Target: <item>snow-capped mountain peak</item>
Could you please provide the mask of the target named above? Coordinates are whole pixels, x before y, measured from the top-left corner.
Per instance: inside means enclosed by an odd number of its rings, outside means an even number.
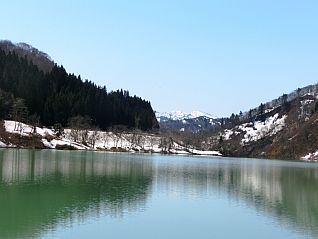
[[[172,129],[182,131],[198,132],[204,130],[215,128],[219,128],[220,124],[219,120],[215,117],[209,114],[199,111],[193,111],[189,113],[180,111],[174,111],[170,112],[163,112],[165,113],[156,112],[156,116],[161,128]]]
[[[217,117],[210,115],[210,114],[199,111],[192,111],[190,114],[192,118],[204,117],[214,119],[218,118]]]
[[[171,112],[167,112],[159,113],[161,112],[156,112],[156,115],[157,119],[164,118],[166,118],[172,120],[178,120],[193,119],[201,117],[205,117],[211,119],[215,119],[217,118],[209,114],[199,111],[193,111],[190,113],[179,111],[173,111]]]

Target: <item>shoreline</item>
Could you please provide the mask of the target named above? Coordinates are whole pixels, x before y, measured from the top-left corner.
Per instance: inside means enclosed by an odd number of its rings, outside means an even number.
[[[58,137],[56,132],[52,129],[43,127],[34,127],[20,122],[4,120],[0,136],[0,148],[31,149],[45,149],[64,150],[85,151],[100,152],[123,153],[139,153],[148,154],[171,155],[207,156],[220,157],[256,158],[245,156],[233,156],[225,154],[215,150],[200,150],[196,149],[191,146],[186,147],[176,142],[171,138],[163,135],[140,132],[111,132],[87,130],[77,130],[76,136],[73,129],[64,129],[62,134]],[[288,159],[274,158],[277,160],[297,160],[305,162],[318,162],[318,151],[314,153],[310,153],[305,156],[295,159]],[[85,135],[86,138],[80,143],[80,136]]]
[[[183,153],[163,152],[138,151],[130,150],[114,150],[86,149],[66,149],[68,148],[63,149],[49,148],[43,147],[45,148],[23,147],[11,146],[7,146],[5,147],[0,147],[0,151],[2,149],[6,149],[27,150],[40,150],[38,151],[45,150],[59,151],[80,152],[94,152],[99,153],[97,152],[104,153],[112,153],[135,154],[156,155],[161,155],[172,156],[176,155],[183,156],[192,156],[213,157],[217,157],[228,158],[222,155],[210,154],[209,154]]]
[[[176,142],[170,137],[162,135],[147,133],[139,131],[123,132],[109,132],[94,130],[63,129],[63,133],[59,134],[52,129],[43,127],[34,127],[20,122],[5,120],[3,124],[3,128],[0,141],[0,147],[3,148],[48,149],[65,150],[76,150],[95,151],[114,152],[141,153],[154,153],[172,155],[186,155],[223,156],[219,151],[207,150],[198,150],[191,146],[186,147]]]

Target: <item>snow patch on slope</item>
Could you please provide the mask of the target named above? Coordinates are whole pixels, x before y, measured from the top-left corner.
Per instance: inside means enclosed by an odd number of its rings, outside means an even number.
[[[267,118],[265,122],[257,121],[254,124],[254,126],[249,124],[244,124],[240,126],[239,125],[239,129],[245,132],[246,132],[243,139],[242,140],[242,144],[245,144],[250,142],[259,140],[265,137],[266,136],[271,136],[276,134],[283,129],[285,125],[285,121],[287,117],[285,114],[283,117],[279,118],[278,119],[279,115],[278,113],[273,116],[268,118]]]
[[[8,146],[7,145],[1,141],[0,142],[0,148],[4,148]]]
[[[238,135],[241,131],[244,134],[242,139],[241,142],[242,145],[248,144],[248,143],[253,141],[257,141],[267,136],[272,136],[276,134],[284,128],[286,119],[287,119],[287,115],[285,115],[280,118],[278,113],[273,116],[267,118],[265,122],[259,121],[254,122],[254,124],[252,123],[247,123],[237,126],[236,127],[232,129],[228,129],[224,130],[223,135],[224,140],[230,140],[233,134]]]
[[[314,100],[306,99],[307,100],[302,100],[301,102],[301,106],[305,106],[310,104],[314,102]]]

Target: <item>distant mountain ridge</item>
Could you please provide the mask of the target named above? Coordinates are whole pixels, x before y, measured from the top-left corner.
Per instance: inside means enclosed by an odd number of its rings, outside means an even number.
[[[279,97],[271,101],[262,104],[245,112],[234,114],[228,117],[220,118],[210,117],[204,114],[195,114],[187,113],[183,113],[179,111],[168,113],[155,113],[162,130],[175,131],[175,136],[181,144],[195,145],[203,150],[213,150],[221,152],[225,156],[261,158],[318,160],[318,84],[313,84],[295,90],[287,94],[283,94]]]
[[[264,112],[269,112],[276,108],[280,107],[283,103],[284,104],[291,102],[300,97],[312,96],[317,98],[318,96],[318,84],[314,84],[299,88],[287,94],[284,94],[277,98],[262,104],[259,106],[248,111],[242,113],[239,117],[242,119],[247,119],[251,117],[256,117],[258,116],[260,107],[262,107]]]
[[[189,113],[177,110],[178,111],[164,112],[156,112],[156,116],[158,120],[166,118],[172,120],[177,120],[192,119],[202,117],[204,117],[212,119],[216,119],[216,117],[211,115],[210,114],[199,111],[193,111]]]
[[[193,111],[189,113],[180,111],[173,111],[169,112],[156,112],[156,117],[159,124],[161,128],[170,130],[185,131],[196,133],[202,131],[214,129],[220,127],[220,121],[214,116],[210,114],[199,111]]]

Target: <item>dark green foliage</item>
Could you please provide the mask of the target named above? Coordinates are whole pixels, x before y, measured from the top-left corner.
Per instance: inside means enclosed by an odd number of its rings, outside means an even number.
[[[12,94],[10,93],[4,92],[4,91],[0,89],[0,119],[2,119],[9,115],[11,111],[15,100]]]
[[[12,108],[10,112],[10,115],[13,120],[20,122],[26,122],[28,117],[28,110],[26,105],[25,104],[24,100],[20,98],[19,98],[15,100],[12,106]]]
[[[261,103],[258,109],[259,119],[260,120],[263,122],[266,120],[265,107],[266,106],[262,103]]]
[[[316,102],[315,105],[315,112],[317,112],[318,110],[318,102]]]
[[[259,107],[259,114],[264,114],[265,106],[265,105],[261,103]]]
[[[10,117],[8,108],[8,104],[13,102],[15,98],[19,98],[23,99],[31,115],[35,114],[40,116],[40,123],[49,126],[59,123],[63,126],[67,125],[69,119],[77,115],[87,116],[91,119],[91,123],[102,129],[105,129],[114,125],[124,125],[130,128],[138,128],[144,130],[148,130],[154,128],[158,128],[158,123],[156,119],[150,103],[135,96],[133,97],[129,96],[129,92],[121,90],[115,92],[107,93],[106,88],[97,86],[90,81],[82,81],[80,77],[73,74],[68,74],[63,67],[55,65],[51,71],[45,74],[41,71],[26,58],[22,58],[13,52],[6,53],[0,49],[0,115],[2,119]]]

